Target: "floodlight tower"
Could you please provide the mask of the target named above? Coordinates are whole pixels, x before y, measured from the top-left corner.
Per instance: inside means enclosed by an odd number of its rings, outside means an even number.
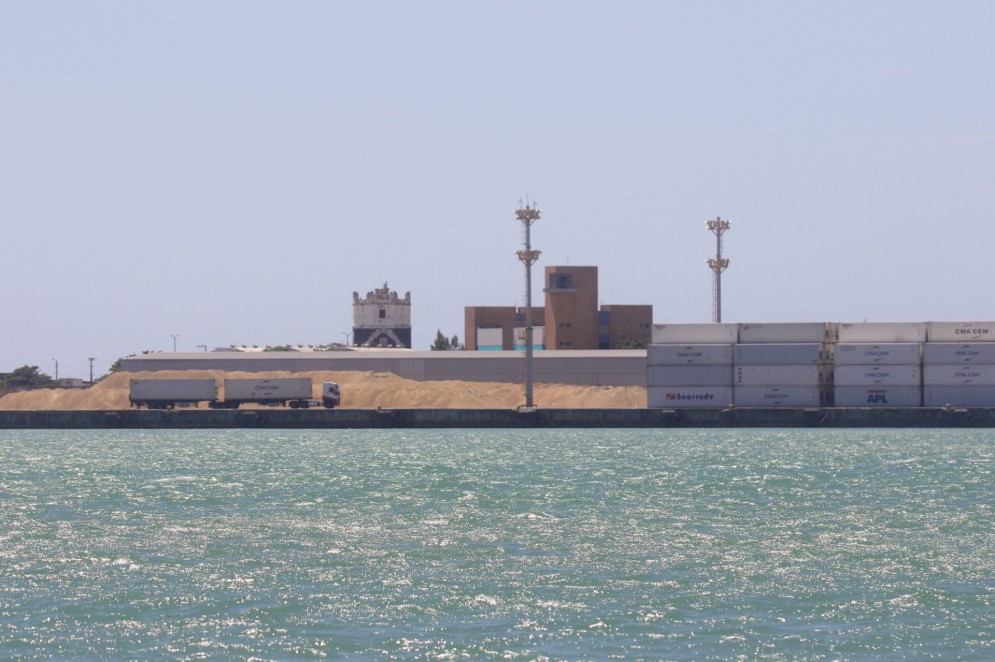
[[[721,275],[729,266],[730,260],[722,257],[722,236],[731,227],[731,221],[718,218],[707,221],[706,226],[716,237],[716,257],[707,260],[708,266],[713,272],[713,322],[721,323]]]
[[[531,226],[541,215],[541,210],[535,204],[535,200],[530,204],[527,200],[525,206],[516,210],[516,217],[524,225],[524,250],[516,251],[518,258],[525,266],[525,294],[526,316],[525,341],[525,362],[526,378],[525,391],[526,407],[530,408],[534,407],[533,396],[533,369],[532,365],[533,351],[533,329],[531,291],[531,267],[539,258],[541,251],[533,250],[531,246],[530,232]]]

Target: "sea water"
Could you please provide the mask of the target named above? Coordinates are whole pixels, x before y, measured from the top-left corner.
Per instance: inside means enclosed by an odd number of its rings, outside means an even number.
[[[0,659],[274,659],[441,660],[458,659],[772,659],[995,659],[995,441],[988,430],[659,430],[119,431],[0,431]]]

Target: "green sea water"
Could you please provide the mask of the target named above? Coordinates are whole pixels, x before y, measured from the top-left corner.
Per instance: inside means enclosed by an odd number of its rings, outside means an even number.
[[[315,659],[400,660],[510,659],[535,660],[698,660],[995,659],[995,440],[988,430],[766,430],[0,431],[0,659],[282,660]]]

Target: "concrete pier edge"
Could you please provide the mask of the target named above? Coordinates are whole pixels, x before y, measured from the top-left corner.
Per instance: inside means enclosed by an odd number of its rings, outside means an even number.
[[[142,410],[0,410],[0,429],[194,429],[255,428],[296,429],[533,428],[847,428],[868,427],[891,428],[995,428],[995,408],[759,408],[737,407],[728,409],[445,409],[311,409],[307,410],[277,409],[212,410],[208,409]]]

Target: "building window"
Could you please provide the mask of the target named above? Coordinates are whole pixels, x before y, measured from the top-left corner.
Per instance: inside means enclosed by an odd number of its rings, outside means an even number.
[[[384,309],[379,309],[379,319],[385,319],[386,317],[386,310]]]
[[[564,290],[570,290],[574,289],[572,273],[549,273],[549,291]]]

